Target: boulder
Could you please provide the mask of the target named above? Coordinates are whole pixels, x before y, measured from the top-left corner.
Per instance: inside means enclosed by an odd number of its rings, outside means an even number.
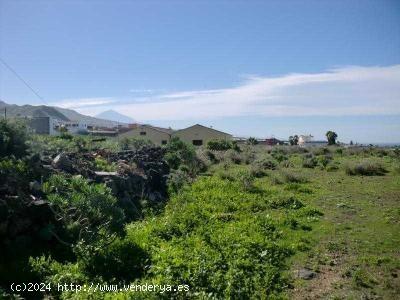
[[[317,274],[314,272],[307,268],[302,268],[296,271],[296,276],[301,279],[308,280],[310,280],[316,277]]]
[[[73,171],[73,164],[71,160],[69,159],[68,155],[64,153],[60,153],[54,158],[52,162],[52,166],[57,169],[63,170],[64,171],[69,172]]]

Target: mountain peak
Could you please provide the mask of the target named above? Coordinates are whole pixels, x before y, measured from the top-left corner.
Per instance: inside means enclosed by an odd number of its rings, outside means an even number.
[[[106,119],[109,120],[117,122],[126,123],[136,123],[136,120],[128,116],[122,114],[114,110],[110,109],[111,110],[107,110],[95,116],[98,118]]]

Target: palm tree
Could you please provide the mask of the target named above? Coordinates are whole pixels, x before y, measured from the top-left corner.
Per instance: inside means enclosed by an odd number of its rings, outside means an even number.
[[[337,132],[329,131],[326,134],[327,139],[328,141],[328,145],[332,145],[336,144],[336,140],[338,136],[336,133]]]

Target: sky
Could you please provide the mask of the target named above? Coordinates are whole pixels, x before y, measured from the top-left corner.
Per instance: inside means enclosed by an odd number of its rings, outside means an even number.
[[[11,104],[51,105],[74,109],[89,116],[111,109],[140,121],[160,126],[179,128],[198,123],[228,132],[237,136],[276,137],[284,139],[293,134],[311,134],[317,139],[323,139],[327,130],[337,131],[340,141],[365,143],[400,142],[400,0],[273,1],[78,1],[12,1],[0,0],[0,58],[10,66],[39,94],[40,99],[0,62],[0,99]]]

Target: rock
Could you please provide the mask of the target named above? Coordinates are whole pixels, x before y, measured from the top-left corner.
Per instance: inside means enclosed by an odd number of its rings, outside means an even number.
[[[72,162],[65,153],[61,153],[57,155],[52,162],[52,166],[55,168],[60,169],[64,171],[71,171],[73,170],[73,166]]]
[[[309,269],[305,268],[302,268],[296,271],[296,276],[299,278],[306,280],[310,280],[316,277],[317,274]]]
[[[95,175],[101,177],[109,177],[116,176],[119,174],[116,172],[109,172],[99,171],[95,171]]]
[[[37,181],[33,181],[29,183],[30,190],[36,192],[37,192],[41,191],[41,184]]]

